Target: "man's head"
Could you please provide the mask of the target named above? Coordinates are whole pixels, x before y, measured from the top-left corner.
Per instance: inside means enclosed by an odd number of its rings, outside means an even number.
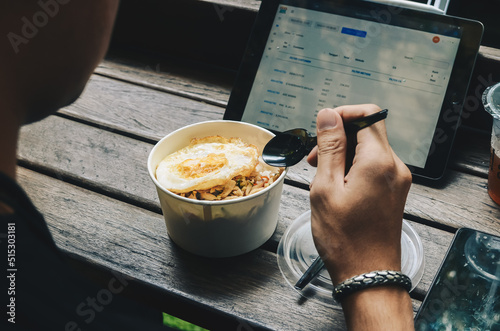
[[[103,57],[107,49],[119,0],[37,0],[19,1],[3,0],[0,5],[0,111],[15,111],[21,123],[29,123],[40,119],[73,102],[82,92],[86,83],[96,66]]]

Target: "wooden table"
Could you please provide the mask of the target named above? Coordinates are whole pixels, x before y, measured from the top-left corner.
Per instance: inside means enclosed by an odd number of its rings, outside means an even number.
[[[315,171],[304,162],[290,170],[284,188],[278,226],[272,238],[259,249],[239,257],[215,260],[193,256],[176,247],[168,237],[154,186],[147,174],[146,159],[155,142],[167,134],[186,125],[202,121],[221,119],[230,92],[232,75],[212,68],[191,70],[167,63],[125,58],[109,57],[96,70],[83,95],[77,102],[42,121],[23,128],[20,137],[18,179],[40,210],[44,213],[55,240],[60,248],[71,255],[83,271],[105,279],[107,274],[101,270],[110,270],[125,275],[129,281],[125,293],[175,315],[211,329],[247,330],[264,329],[289,330],[317,330],[344,329],[341,308],[329,308],[314,300],[304,300],[286,283],[279,270],[276,255],[277,245],[285,230],[297,216],[309,209],[308,185]],[[468,227],[500,235],[500,208],[487,195],[487,175],[489,155],[489,132],[463,128],[459,132],[452,157],[445,178],[437,184],[415,182],[410,191],[405,210],[405,217],[420,235],[425,251],[425,274],[412,295],[415,312],[425,295],[457,228]],[[492,50],[482,49],[484,55]]]

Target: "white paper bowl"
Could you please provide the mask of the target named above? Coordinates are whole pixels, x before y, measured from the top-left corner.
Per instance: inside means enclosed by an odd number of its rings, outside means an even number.
[[[248,123],[222,120],[203,122],[184,127],[171,133],[158,142],[151,151],[148,160],[148,172],[156,187],[169,236],[178,246],[194,254],[209,257],[228,257],[243,254],[258,248],[270,238],[276,229],[284,179],[286,169],[276,181],[267,188],[259,192],[249,196],[227,201],[198,201],[182,197],[163,188],[157,180],[155,173],[158,165],[164,157],[188,145],[191,139],[214,135],[218,135],[226,137],[239,137],[248,143],[256,145],[261,152],[266,143],[275,135],[269,131]]]

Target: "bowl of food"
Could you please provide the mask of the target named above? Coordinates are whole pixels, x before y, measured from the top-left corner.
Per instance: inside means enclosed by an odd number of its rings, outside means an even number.
[[[279,208],[286,169],[269,166],[262,161],[261,154],[264,146],[275,135],[267,130],[254,125],[242,122],[221,120],[197,123],[176,130],[159,141],[150,152],[147,165],[149,174],[156,187],[169,237],[180,247],[194,254],[209,257],[230,257],[246,253],[259,247],[271,237],[277,226]]]

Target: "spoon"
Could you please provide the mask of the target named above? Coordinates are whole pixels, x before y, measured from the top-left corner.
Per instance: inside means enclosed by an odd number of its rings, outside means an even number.
[[[303,290],[306,285],[315,278],[324,267],[324,263],[320,257],[318,256],[301,277],[294,286],[296,290]]]
[[[298,128],[282,132],[278,132],[264,147],[262,157],[265,163],[272,166],[279,167],[287,167],[295,165],[302,160],[304,156],[308,155],[317,143],[317,136],[310,136],[306,129]],[[344,128],[347,136],[354,133],[379,121],[387,117],[388,110],[384,109],[376,113],[345,123]]]

